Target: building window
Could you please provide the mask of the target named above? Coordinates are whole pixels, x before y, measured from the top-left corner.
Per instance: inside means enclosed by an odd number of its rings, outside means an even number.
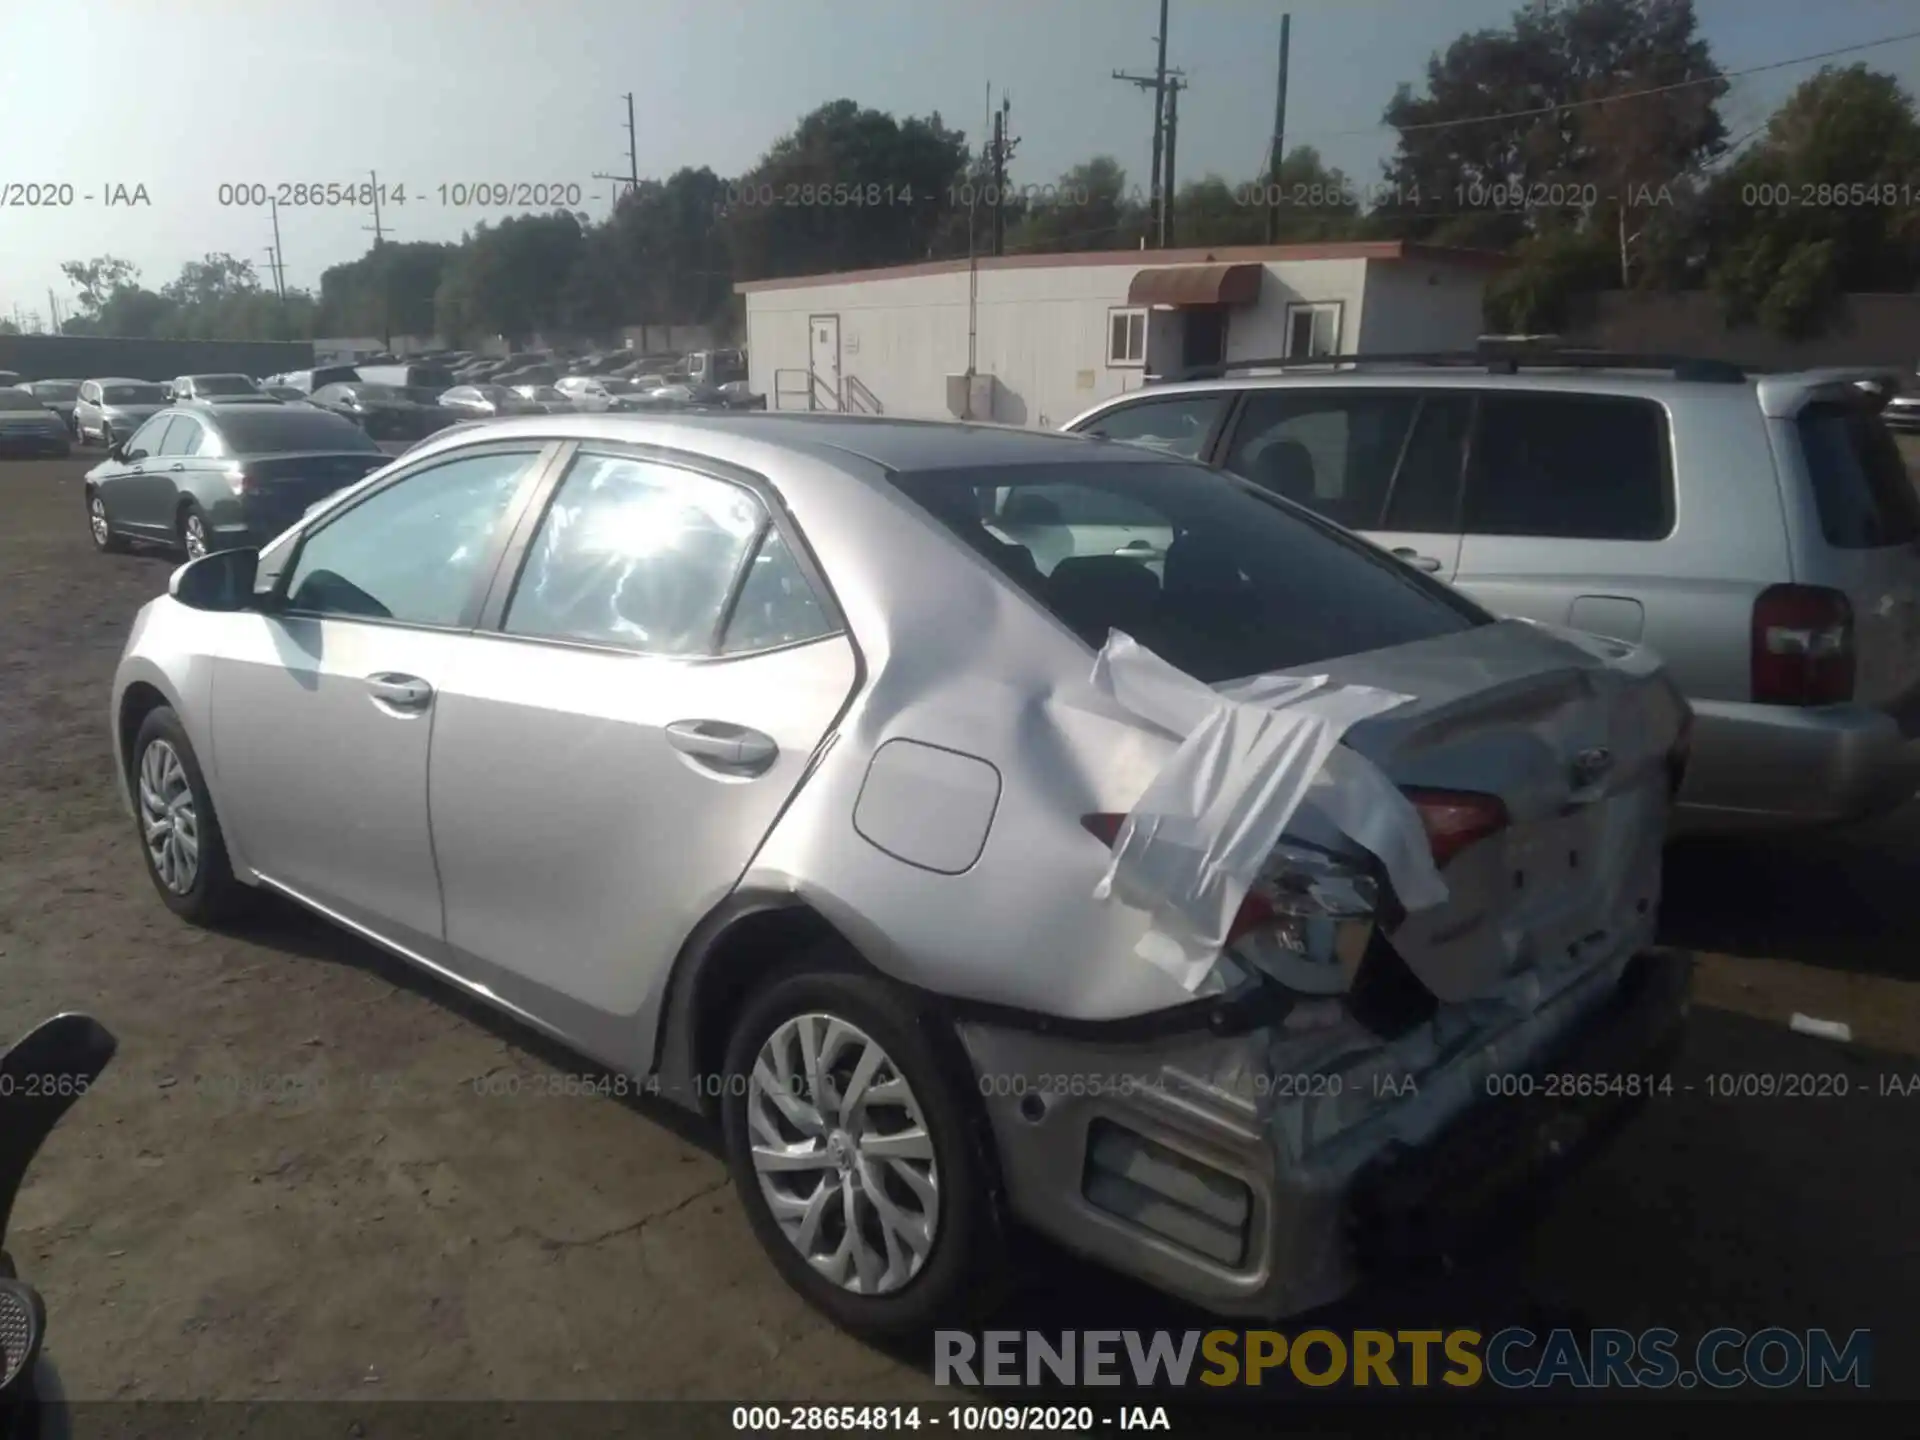
[[[1109,311],[1109,348],[1107,360],[1109,367],[1144,367],[1147,313],[1144,309],[1116,310]]]
[[[1341,302],[1314,302],[1288,305],[1287,310],[1287,349],[1285,359],[1310,358],[1340,354],[1339,346],[1343,306]]]

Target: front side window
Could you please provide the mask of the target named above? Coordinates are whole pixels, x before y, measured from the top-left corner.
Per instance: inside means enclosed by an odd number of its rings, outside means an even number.
[[[1146,310],[1141,309],[1109,311],[1109,342],[1108,363],[1109,367],[1137,367],[1145,365]]]
[[[1143,445],[1185,458],[1198,458],[1229,397],[1223,394],[1194,394],[1131,404],[1111,410],[1085,426],[1080,433]]]
[[[1233,478],[1189,463],[1151,461],[1125,464],[1090,463],[896,475],[893,482],[971,549],[983,555],[1091,647],[1103,645],[1112,629],[1122,630],[1175,666],[1210,684],[1456,633],[1491,621],[1477,606],[1365,543],[1266,498]],[[1154,530],[1170,539],[1163,556],[1149,563],[1124,553],[1083,553],[1064,558],[1045,573],[1026,548],[994,538],[983,520],[995,491],[1010,491],[1009,507],[1030,489],[1057,493],[1067,488],[1100,492],[1136,516],[1155,516]]]
[[[1631,397],[1506,393],[1483,395],[1463,507],[1463,528],[1468,535],[1651,541],[1664,539],[1674,527],[1674,499],[1664,411],[1656,402]]]
[[[1352,529],[1447,531],[1453,530],[1472,403],[1469,395],[1303,387],[1256,391],[1250,395],[1222,465],[1266,489]]]
[[[124,384],[104,387],[105,403],[111,405],[165,405],[169,398],[166,387],[152,384]]]
[[[515,451],[466,456],[448,460],[413,474],[347,510],[309,535],[298,553],[286,590],[288,608],[301,612],[448,627],[461,623],[490,553],[493,536],[538,451]]]
[[[502,623],[507,634],[612,645],[663,655],[709,654],[734,582],[767,517],[756,498],[740,487],[691,471],[644,460],[587,453],[577,459],[557,491],[533,541]]]

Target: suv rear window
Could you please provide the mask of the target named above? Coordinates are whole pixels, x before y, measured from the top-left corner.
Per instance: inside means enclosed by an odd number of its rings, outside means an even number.
[[[1899,546],[1920,539],[1920,504],[1895,441],[1879,417],[1858,406],[1818,401],[1805,407],[1796,419],[1796,427],[1826,543],[1838,549],[1866,549]]]
[[[1174,666],[1210,684],[1456,633],[1491,621],[1475,604],[1337,529],[1267,497],[1251,485],[1197,465],[1088,463],[898,474],[893,482],[963,542],[990,561],[1091,647],[1099,648],[1114,628],[1129,634]],[[1099,525],[1077,530],[1059,500],[1067,494],[1108,497],[1101,510],[1126,514],[1139,554],[1116,554],[1112,530]],[[1011,508],[1027,512],[1018,543],[994,534],[989,525]],[[1051,536],[1034,517],[1058,512]],[[1050,551],[1051,565],[1043,572],[1035,551]],[[1020,504],[1029,495],[1043,506]]]
[[[1482,394],[1461,524],[1466,534],[1598,540],[1661,540],[1671,533],[1674,521],[1673,486],[1664,411],[1656,402],[1628,397],[1506,392]]]

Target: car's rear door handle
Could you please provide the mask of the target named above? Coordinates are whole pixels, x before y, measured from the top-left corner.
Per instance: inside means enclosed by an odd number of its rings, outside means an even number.
[[[182,462],[175,462],[168,468],[173,472],[183,472],[186,468]]]
[[[712,720],[688,720],[671,723],[666,728],[667,739],[678,750],[711,769],[732,775],[758,775],[772,765],[779,753],[776,742],[764,733],[727,722]]]
[[[388,672],[384,672],[367,677],[367,684],[370,694],[376,702],[391,709],[413,711],[425,708],[431,701],[433,689],[429,683],[417,677]]]
[[[1432,573],[1438,572],[1443,566],[1438,559],[1422,555],[1410,547],[1396,547],[1390,552],[1405,562],[1425,572]]]

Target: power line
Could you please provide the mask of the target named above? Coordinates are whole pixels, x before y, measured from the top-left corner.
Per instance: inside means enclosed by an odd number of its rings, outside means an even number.
[[[1308,138],[1318,139],[1374,135],[1383,132],[1424,133],[1477,124],[1541,117],[1628,100],[1691,89],[1920,39],[1920,29],[1816,53],[1806,54],[1665,85],[1520,110],[1407,125],[1380,124],[1362,128],[1313,132]]]

